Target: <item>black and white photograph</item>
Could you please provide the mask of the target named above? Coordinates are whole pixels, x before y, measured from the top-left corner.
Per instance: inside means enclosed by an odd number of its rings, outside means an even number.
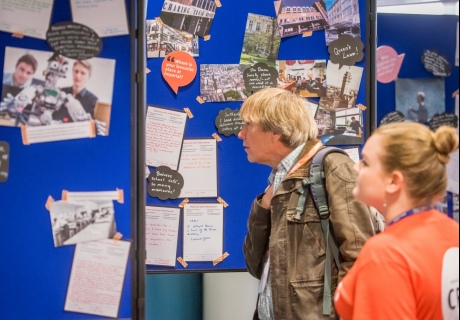
[[[327,81],[326,96],[320,99],[320,108],[325,109],[331,109],[334,111],[338,111],[346,109],[355,108],[357,105],[357,98],[364,68],[353,66],[343,66],[340,68],[339,64],[336,64],[329,62],[327,66]]]
[[[5,51],[4,68],[0,109],[0,126],[18,126],[35,127],[95,120],[98,135],[107,135],[110,122],[110,113],[112,102],[113,88],[115,69],[115,59],[93,58],[86,60],[76,60],[67,58],[52,52],[10,47],[6,47]]]
[[[275,62],[278,56],[281,38],[278,31],[278,27],[277,18],[261,15],[249,13],[247,19],[244,39],[240,63],[245,64],[253,65],[257,63],[264,63],[268,66],[275,67]]]
[[[282,38],[303,34],[304,32],[322,30],[328,27],[328,20],[325,1],[323,0],[280,0],[274,2],[276,14],[278,19],[279,33]]]
[[[361,33],[359,5],[359,0],[325,0],[328,20],[328,26],[325,31],[326,37],[326,44],[329,45],[333,41],[338,39],[342,35],[350,35],[354,37],[361,37]]]
[[[209,35],[210,31],[215,15],[217,7],[215,1],[203,0],[165,0],[161,12],[160,19],[167,25],[178,30],[188,32],[188,33],[202,37]]]
[[[146,20],[146,33],[147,55],[148,58],[158,58],[165,57],[172,52],[177,51],[183,51],[188,53],[194,57],[199,57],[199,46],[198,37],[184,31],[180,31],[164,24],[160,24],[155,20]]]
[[[326,60],[278,60],[276,63],[276,68],[278,72],[278,81],[277,86],[280,88],[296,92],[301,96],[306,98],[315,97],[322,97],[326,95],[327,80],[326,79]]]
[[[402,112],[405,116],[406,121],[424,123],[422,124],[427,124],[436,113],[440,114],[445,112],[445,83],[444,78],[423,78],[419,79],[396,79],[396,110]]]
[[[251,66],[248,65],[236,64],[200,64],[200,96],[206,102],[220,102],[243,101],[252,94],[245,89],[245,83],[243,75],[244,71]]]
[[[65,246],[85,242],[112,238],[116,232],[116,226],[114,218],[114,209],[112,201],[87,201],[79,203],[75,203],[60,201],[56,201],[51,205],[50,212],[50,216],[54,243],[55,247]]]
[[[338,111],[330,109],[324,109],[320,107],[316,113],[315,119],[318,129],[318,139],[320,139],[324,145],[338,145],[361,144],[363,143],[363,131],[364,133],[362,111],[358,108],[354,108]]]

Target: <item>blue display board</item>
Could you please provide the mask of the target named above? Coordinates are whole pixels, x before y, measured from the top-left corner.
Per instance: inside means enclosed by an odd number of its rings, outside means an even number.
[[[222,139],[218,144],[218,194],[229,206],[224,209],[223,253],[230,254],[223,261],[214,266],[212,262],[191,262],[185,267],[178,262],[174,267],[146,265],[147,272],[154,273],[241,271],[246,270],[242,248],[247,229],[247,220],[250,206],[256,195],[263,192],[267,185],[267,179],[271,169],[266,166],[249,163],[241,141],[234,135],[226,136],[219,134]],[[199,55],[196,59],[198,67],[202,64],[239,64],[247,21],[248,13],[275,17],[274,0],[232,0],[230,1],[221,1],[222,6],[217,8],[214,20],[210,29],[210,40],[199,39]],[[176,95],[161,76],[161,68],[164,58],[147,59],[147,66],[150,71],[146,76],[147,93],[146,97],[148,105],[180,110],[188,107],[194,116],[188,120],[185,130],[185,139],[198,138],[208,138],[218,131],[215,125],[215,120],[221,110],[228,108],[234,110],[240,108],[242,102],[208,102],[201,105],[196,99],[200,94],[200,77],[199,72],[193,82],[179,89]],[[330,56],[325,41],[325,31],[314,31],[312,37],[303,37],[299,35],[282,39],[279,53],[278,60],[300,60],[304,59],[329,60]],[[361,26],[361,35],[365,45],[364,54],[369,59],[370,49],[368,45],[369,8],[370,2],[359,0]],[[367,92],[369,88],[367,82],[370,65],[364,59],[355,65],[365,68],[361,84],[357,102],[370,107]],[[147,21],[160,17],[165,0],[150,0],[147,9]],[[161,200],[146,194],[147,206],[169,206],[177,208],[183,199]],[[183,219],[180,221],[177,257],[183,257]],[[217,198],[191,198],[189,202],[216,202]],[[149,171],[154,171],[155,167],[149,167]]]
[[[98,316],[64,311],[64,307],[75,248],[73,245],[54,248],[49,212],[45,207],[48,196],[60,201],[63,190],[74,191],[114,191],[118,188],[124,191],[124,203],[114,202],[116,227],[126,240],[132,238],[131,225],[131,154],[136,153],[131,138],[131,99],[132,91],[130,35],[101,38],[103,47],[99,57],[116,60],[110,131],[110,136],[23,145],[20,128],[0,126],[0,141],[5,141],[9,144],[10,154],[8,179],[0,184],[0,212],[3,221],[0,236],[0,255],[2,259],[0,267],[0,319],[102,319]],[[16,38],[10,33],[0,31],[0,71],[3,71],[5,46],[47,51],[52,51],[45,40],[28,37]],[[130,258],[123,288],[118,316],[122,318],[131,318],[133,313],[131,300],[132,296],[131,291],[135,285],[131,283],[132,259]],[[71,20],[70,1],[55,1],[50,24]],[[131,0],[127,0],[126,5],[129,22]]]
[[[455,65],[455,52],[457,37],[457,25],[459,20],[458,16],[434,15],[379,14],[377,20],[378,40],[378,46],[391,46],[400,54],[406,54],[398,78],[401,79],[436,79],[434,75],[426,70],[421,60],[425,50],[435,51],[447,58],[452,68],[450,76],[444,78],[445,91],[440,93],[445,93],[445,112],[454,114],[455,100],[451,96],[459,87],[459,67]],[[377,110],[375,119],[377,126],[385,115],[396,110],[396,82],[386,84],[378,82],[377,87]],[[448,216],[453,216],[452,194],[447,192]]]

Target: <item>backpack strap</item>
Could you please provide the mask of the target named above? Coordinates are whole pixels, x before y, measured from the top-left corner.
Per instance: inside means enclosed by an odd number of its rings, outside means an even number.
[[[339,148],[333,147],[325,147],[316,153],[311,163],[310,170],[310,189],[315,206],[319,213],[322,229],[325,237],[326,245],[326,255],[324,280],[323,309],[323,315],[330,315],[332,310],[331,273],[331,257],[330,252],[331,250],[338,269],[340,267],[339,250],[330,232],[330,226],[329,219],[330,215],[327,198],[327,194],[325,186],[324,159],[329,153],[338,152],[349,156],[346,152]]]

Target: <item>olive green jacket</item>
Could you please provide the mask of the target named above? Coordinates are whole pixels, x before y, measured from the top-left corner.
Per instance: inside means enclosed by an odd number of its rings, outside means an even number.
[[[301,185],[302,180],[309,176],[309,161],[292,174],[284,179],[273,196],[270,210],[259,206],[260,194],[253,203],[248,220],[248,229],[243,248],[247,267],[250,274],[259,279],[262,275],[264,258],[269,249],[270,261],[269,273],[272,289],[275,320],[302,320],[329,319],[322,315],[323,290],[325,255],[325,241],[318,212],[315,207],[311,196],[306,196],[305,209],[298,221],[295,218],[299,195],[296,191]],[[368,207],[353,200],[352,192],[357,176],[353,168],[354,162],[347,156],[337,153],[331,153],[325,159],[324,166],[330,213],[330,227],[333,238],[339,249],[341,258],[341,265],[338,271],[333,258],[332,260],[332,295],[338,283],[354,263],[364,243],[375,232]],[[317,140],[308,141],[298,158],[302,158],[315,144]],[[330,319],[335,319],[334,309]],[[254,318],[257,319],[257,309]]]

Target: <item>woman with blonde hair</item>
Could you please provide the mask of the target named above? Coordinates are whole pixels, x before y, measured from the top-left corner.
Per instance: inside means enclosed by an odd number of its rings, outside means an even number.
[[[362,152],[362,159],[355,167],[359,177],[353,193],[355,199],[374,207],[382,213],[386,220],[387,226],[385,230],[367,241],[350,271],[339,284],[335,294],[335,308],[342,319],[458,319],[459,311],[458,299],[459,285],[459,224],[437,210],[437,202],[445,193],[447,184],[446,165],[449,161],[449,154],[458,148],[458,137],[454,128],[443,126],[433,132],[420,123],[392,123],[378,128],[365,145]]]

